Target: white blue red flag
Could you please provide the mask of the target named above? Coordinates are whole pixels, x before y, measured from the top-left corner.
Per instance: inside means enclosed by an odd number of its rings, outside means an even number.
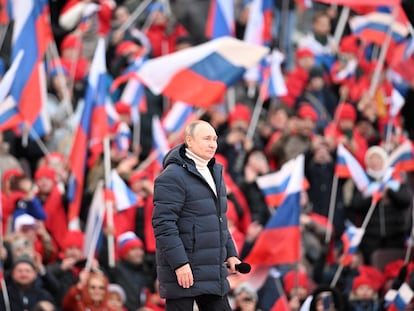
[[[300,197],[303,189],[304,171],[304,156],[300,155],[289,164],[292,168],[285,191],[286,193],[281,205],[276,210],[257,239],[252,249],[245,260],[252,264],[264,265],[291,264],[297,262],[301,255],[301,233],[299,221],[301,210]]]
[[[391,289],[386,293],[386,294],[384,298],[385,300],[385,306],[387,311],[404,311],[414,296],[414,293],[410,286],[405,282],[400,286],[399,290]]]
[[[353,257],[357,250],[364,234],[365,230],[362,228],[358,228],[352,224],[349,224],[342,235],[341,238],[343,245],[343,252],[341,260],[341,264],[344,266],[350,265]]]
[[[206,24],[206,37],[210,39],[214,39],[225,36],[235,36],[235,21],[234,4],[232,1],[224,0],[210,0],[210,6]]]
[[[282,53],[276,50],[274,50],[267,59],[267,63],[264,70],[263,77],[263,82],[261,86],[261,90],[260,95],[264,101],[265,99],[276,97],[283,96],[287,94],[287,89],[281,68],[281,65],[284,59],[284,57]]]
[[[181,101],[177,101],[179,102],[174,103],[170,109],[166,113],[164,117],[162,118],[161,123],[167,134],[173,133],[179,131],[185,127],[187,123],[194,119],[195,116],[194,111],[194,107]]]
[[[69,198],[68,220],[71,229],[71,222],[76,229],[78,219],[83,191],[85,172],[88,155],[88,150],[92,147],[98,149],[102,146],[103,139],[109,132],[108,123],[108,119],[105,108],[107,91],[106,80],[105,44],[104,39],[100,39],[98,43],[92,63],[88,79],[83,110],[79,124],[75,134],[70,155],[70,166],[71,175],[68,194]]]
[[[241,79],[246,70],[256,64],[267,54],[269,49],[266,47],[247,43],[231,37],[221,37],[197,46],[178,51],[164,56],[155,58],[147,61],[137,73],[141,81],[147,86],[157,95],[161,93],[175,101],[182,101],[195,106],[206,108],[220,101],[224,95],[228,87],[233,85]]]
[[[352,154],[340,143],[337,148],[337,160],[335,168],[335,175],[341,178],[352,178],[359,191],[364,193],[368,189],[370,182],[369,178],[365,171],[360,164]]]
[[[119,175],[116,170],[112,170],[111,174],[110,189],[113,193],[115,200],[115,204],[118,211],[122,211],[129,208],[133,206],[138,203],[138,198],[136,194],[131,190],[125,182]]]
[[[35,122],[45,104],[46,84],[44,78],[44,72],[43,59],[49,44],[52,39],[52,35],[49,17],[49,5],[47,0],[14,0],[12,3],[13,23],[12,46],[12,62],[23,49],[24,53],[19,72],[19,79],[15,79],[11,89],[11,95],[18,106],[20,122],[24,122],[32,126]],[[6,124],[2,126],[13,127],[18,124]],[[18,119],[13,118],[15,122]]]
[[[414,152],[412,143],[410,140],[406,140],[395,149],[393,150],[388,159],[387,167],[394,167],[395,173],[405,172],[414,170]]]
[[[160,166],[162,167],[162,162],[165,155],[170,149],[170,146],[164,129],[158,117],[159,116],[154,116],[152,120],[152,130],[153,144],[154,152],[156,152],[157,156],[157,160]]]
[[[125,155],[129,152],[131,144],[132,136],[131,130],[127,123],[123,122],[121,122],[117,127],[115,135],[113,139],[113,148],[119,152],[120,153]]]

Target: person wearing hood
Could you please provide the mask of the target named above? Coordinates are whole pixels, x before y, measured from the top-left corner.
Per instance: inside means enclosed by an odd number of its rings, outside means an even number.
[[[365,264],[370,264],[371,260],[371,255],[376,249],[383,248],[404,248],[406,238],[410,232],[410,225],[408,222],[410,218],[410,206],[411,196],[409,188],[404,179],[393,177],[389,180],[383,177],[388,173],[388,155],[383,147],[377,146],[371,146],[365,154],[365,161],[366,173],[369,177],[370,183],[364,194],[348,184],[344,186],[346,193],[344,193],[347,218],[356,226],[360,227],[364,221],[373,202],[373,197],[379,184],[385,182],[385,186],[380,199],[377,203],[367,225],[364,235],[359,248],[362,252]]]
[[[163,163],[163,172],[156,178],[154,188],[154,209],[152,221],[156,242],[157,275],[159,279],[161,297],[166,299],[166,311],[172,311],[177,310],[192,311],[195,301],[200,311],[213,310],[231,311],[227,295],[230,287],[227,277],[229,272],[235,273],[237,264],[241,262],[237,255],[237,251],[227,226],[227,201],[226,190],[222,174],[222,166],[216,163],[214,157],[217,147],[217,135],[215,129],[206,121],[196,120],[187,126],[184,133],[184,143],[173,148],[165,157]]]

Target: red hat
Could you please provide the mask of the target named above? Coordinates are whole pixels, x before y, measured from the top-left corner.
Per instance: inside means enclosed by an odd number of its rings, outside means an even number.
[[[84,234],[82,231],[76,230],[71,230],[67,232],[63,241],[63,250],[66,250],[67,248],[74,247],[81,249],[83,249],[84,241]]]
[[[18,168],[13,168],[6,170],[3,174],[2,181],[4,182],[11,178],[11,177],[15,177],[24,176],[24,174],[22,170]]]
[[[118,114],[130,114],[131,112],[131,106],[125,102],[119,101],[115,103],[115,109]]]
[[[335,117],[337,118],[338,122],[339,120],[350,119],[354,121],[356,121],[357,115],[356,110],[352,104],[348,103],[345,102],[338,105],[335,111]]]
[[[302,104],[297,113],[298,117],[302,119],[309,118],[314,122],[317,122],[318,118],[318,116],[317,112],[313,109],[311,105],[307,104]]]
[[[60,152],[59,152],[56,151],[48,153],[45,157],[45,163],[46,165],[50,165],[53,162],[58,161],[56,162],[66,163],[67,160],[64,155]]]
[[[354,290],[363,285],[369,286],[370,287],[375,290],[377,290],[378,286],[374,283],[372,279],[365,275],[360,275],[356,277],[355,277],[353,281],[352,288]]]
[[[297,286],[300,287],[308,289],[309,287],[309,282],[308,277],[306,273],[301,271],[297,272],[297,271],[292,270],[285,274],[284,279],[284,285],[285,291],[286,293],[290,293],[293,288],[294,288],[296,283],[296,278],[297,280]]]
[[[381,270],[378,269],[372,266],[366,265],[361,265],[358,269],[360,275],[364,275],[365,276],[371,280],[375,290],[379,290],[382,288],[384,281],[384,276]]]
[[[43,177],[52,179],[55,183],[56,179],[56,175],[55,171],[51,168],[47,166],[40,166],[36,171],[34,177],[35,180],[37,180]]]
[[[228,117],[228,121],[230,125],[235,121],[240,120],[245,122],[248,124],[250,123],[251,113],[250,108],[243,104],[239,103],[237,103],[233,110],[230,113]]]
[[[384,268],[384,276],[386,280],[397,278],[401,269],[404,265],[404,260],[402,259],[397,259],[399,260],[392,261],[387,264]]]
[[[123,41],[118,44],[116,50],[116,55],[119,56],[125,54],[126,52],[130,53],[133,48],[140,48],[140,46],[135,43],[131,41]]]
[[[130,175],[129,179],[129,183],[130,185],[134,183],[143,179],[151,179],[151,175],[149,171],[145,170],[136,170]]]
[[[343,53],[349,53],[358,54],[359,47],[358,44],[358,39],[356,36],[352,35],[348,35],[348,36],[343,37],[341,41],[340,42],[339,50]]]
[[[141,248],[143,248],[143,243],[135,233],[131,231],[127,231],[118,236],[117,242],[118,252],[120,258],[125,258],[129,250],[136,247]]]
[[[82,50],[82,41],[77,35],[73,34],[69,34],[65,36],[61,43],[61,45],[60,47],[62,51],[66,49],[73,49]]]
[[[296,60],[298,60],[304,57],[314,57],[314,53],[310,49],[306,48],[298,48],[296,52]]]

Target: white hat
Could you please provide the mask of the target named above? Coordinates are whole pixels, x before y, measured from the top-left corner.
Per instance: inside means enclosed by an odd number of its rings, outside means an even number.
[[[108,292],[111,293],[117,293],[120,297],[123,304],[126,302],[126,294],[124,290],[120,285],[115,283],[112,283],[108,285]]]
[[[26,213],[23,214],[18,216],[17,216],[14,223],[14,231],[17,232],[21,230],[23,226],[36,226],[36,219],[32,216]]]

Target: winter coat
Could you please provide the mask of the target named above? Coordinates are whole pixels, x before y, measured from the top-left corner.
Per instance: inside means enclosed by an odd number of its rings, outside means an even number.
[[[224,296],[230,289],[227,279],[227,269],[224,263],[228,257],[237,256],[236,249],[228,229],[226,216],[227,204],[226,190],[222,175],[222,165],[216,164],[213,158],[208,165],[214,179],[217,191],[217,198],[208,184],[196,168],[194,162],[185,156],[185,148],[183,144],[174,148],[165,156],[163,165],[164,169],[155,181],[154,194],[154,210],[152,222],[156,239],[156,251],[157,273],[160,284],[160,297],[173,299],[208,294]],[[175,270],[187,263],[191,265],[194,278],[194,285],[186,290],[178,285]]]

